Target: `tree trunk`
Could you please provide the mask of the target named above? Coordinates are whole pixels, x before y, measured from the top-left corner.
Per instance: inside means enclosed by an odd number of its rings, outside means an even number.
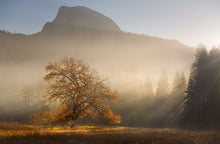
[[[70,126],[70,128],[74,128],[75,127],[75,123],[78,117],[72,117],[72,122]]]
[[[70,126],[70,128],[74,128],[75,124],[75,120]]]

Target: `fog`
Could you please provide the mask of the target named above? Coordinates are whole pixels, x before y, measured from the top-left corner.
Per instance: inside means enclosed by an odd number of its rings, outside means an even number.
[[[156,94],[161,75],[161,70],[166,68],[169,86],[168,91],[171,92],[173,80],[176,72],[183,72],[187,77],[193,58],[194,52],[194,48],[185,45],[175,40],[170,40],[144,35],[140,35],[129,33],[115,31],[101,30],[85,28],[72,28],[66,27],[54,26],[50,29],[32,35],[14,34],[1,31],[2,38],[0,40],[0,94],[1,98],[0,105],[1,120],[7,120],[12,117],[17,120],[22,117],[16,115],[27,115],[23,119],[27,120],[29,113],[39,111],[47,102],[43,103],[47,98],[44,92],[46,84],[43,79],[46,73],[45,68],[49,62],[55,62],[60,60],[64,57],[71,57],[76,59],[80,59],[84,61],[97,71],[100,76],[108,79],[107,84],[120,93],[121,97],[115,110],[123,115],[125,125],[132,125],[134,117],[138,118],[143,112],[148,112],[149,116],[145,118],[146,124],[152,126],[152,121],[158,118],[161,113],[165,114],[170,111],[172,106],[166,106],[167,102],[152,101]],[[146,96],[147,91],[145,85],[148,76],[151,81],[154,93],[154,95]],[[159,105],[165,105],[160,108],[155,110],[151,113],[145,109],[152,109]],[[129,116],[126,115],[126,110],[132,109]],[[136,107],[139,102],[143,102],[142,106]],[[180,101],[178,97],[178,102]]]

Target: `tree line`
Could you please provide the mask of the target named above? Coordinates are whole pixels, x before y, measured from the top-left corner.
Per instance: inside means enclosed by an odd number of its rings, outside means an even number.
[[[172,86],[169,83],[168,79],[168,75],[165,69],[161,71],[161,75],[155,93],[153,89],[149,76],[144,84],[141,89],[145,92],[142,91],[139,96],[135,92],[126,93],[121,95],[126,98],[121,101],[127,101],[125,100],[128,95],[132,95],[133,99],[140,99],[138,100],[132,100],[130,103],[126,102],[127,105],[120,109],[121,111],[122,118],[125,119],[122,123],[128,126],[161,127],[173,127],[193,129],[195,130],[200,129],[220,129],[219,121],[220,123],[220,50],[214,47],[209,52],[204,45],[199,45],[195,53],[195,59],[192,64],[190,73],[188,78],[185,77],[184,73],[179,73],[177,72],[174,78]],[[130,114],[125,112],[130,111]],[[144,96],[142,97],[140,95]]]
[[[195,59],[192,65],[187,89],[187,93],[184,111],[182,115],[182,123],[184,127],[196,129],[220,129],[219,121],[220,123],[220,50],[214,47],[209,52],[204,46],[200,45],[196,50]]]
[[[178,123],[180,114],[183,110],[184,102],[184,98],[186,95],[185,90],[186,92],[186,83],[187,81],[184,72],[176,72],[175,76],[171,84],[168,79],[168,74],[166,69],[162,69],[158,83],[155,92],[154,91],[152,83],[149,76],[147,76],[146,80],[143,85],[136,87],[131,88],[125,92],[122,92],[120,102],[117,102],[119,106],[117,110],[121,114],[122,118],[121,124],[126,126],[153,127],[176,127]]]

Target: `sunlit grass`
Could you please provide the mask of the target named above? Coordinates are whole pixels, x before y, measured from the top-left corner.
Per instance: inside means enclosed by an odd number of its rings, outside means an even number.
[[[65,127],[58,127],[60,126],[51,127],[28,125],[20,125],[17,123],[0,123],[0,143],[37,143],[35,144],[42,143],[63,143],[65,140],[65,143],[79,143],[90,144],[102,143],[100,144],[109,143],[115,143],[113,144],[120,143],[141,143],[152,144],[154,143],[161,144],[219,144],[220,138],[220,132],[202,132],[181,130],[169,129],[155,129],[135,128],[108,126],[76,126],[75,128]]]
[[[42,136],[46,135],[61,134],[80,133],[93,134],[91,133],[98,132],[116,131],[120,130],[129,129],[125,127],[116,127],[98,126],[78,126],[74,128],[67,127],[63,127],[55,126],[51,127],[47,126],[48,127],[43,126],[25,125],[20,125],[17,123],[0,123],[0,137],[15,137],[13,136],[19,137],[23,137],[31,135],[37,135],[35,134]]]

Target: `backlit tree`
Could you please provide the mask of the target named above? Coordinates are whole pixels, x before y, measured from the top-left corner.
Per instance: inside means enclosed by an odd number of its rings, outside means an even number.
[[[46,67],[47,74],[44,78],[48,83],[47,94],[49,97],[50,102],[54,102],[58,103],[58,107],[63,110],[65,108],[69,115],[65,115],[65,119],[68,119],[71,123],[71,127],[73,127],[77,119],[89,115],[93,117],[100,115],[110,123],[120,123],[121,116],[115,114],[111,111],[110,106],[113,102],[113,100],[117,100],[119,97],[118,91],[112,91],[106,84],[106,80],[99,77],[95,71],[82,61],[69,58],[64,58],[62,61],[48,64]]]

